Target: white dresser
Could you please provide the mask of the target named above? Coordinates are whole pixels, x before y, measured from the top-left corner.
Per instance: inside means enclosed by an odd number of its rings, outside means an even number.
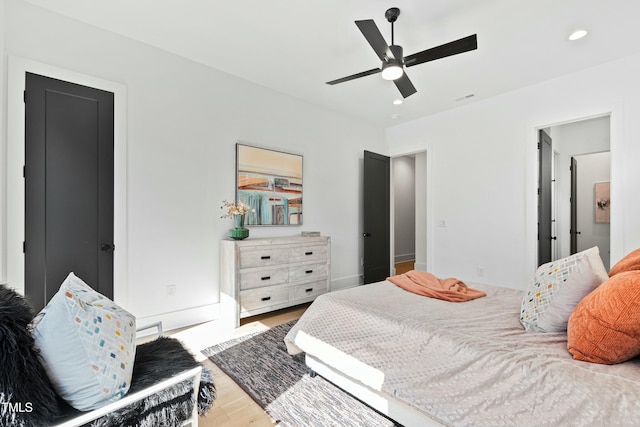
[[[235,241],[226,239],[221,242],[221,259],[220,263],[221,281],[221,316],[224,321],[230,322],[233,327],[239,327],[239,319],[311,301],[320,295],[329,291],[330,283],[330,238],[325,236],[315,237],[292,236],[294,237],[260,238]]]

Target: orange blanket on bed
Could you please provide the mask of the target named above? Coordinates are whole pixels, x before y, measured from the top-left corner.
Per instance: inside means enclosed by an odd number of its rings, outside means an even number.
[[[407,273],[390,277],[387,280],[408,291],[425,296],[453,302],[462,302],[486,296],[486,293],[481,291],[470,288],[463,282],[455,278],[439,279],[430,273],[414,270],[407,272]]]

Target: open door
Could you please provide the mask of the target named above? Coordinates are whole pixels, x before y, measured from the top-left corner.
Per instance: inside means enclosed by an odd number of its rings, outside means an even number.
[[[544,130],[540,130],[538,146],[539,150],[539,177],[538,200],[538,265],[544,264],[552,260],[552,168],[552,142],[551,138]]]
[[[575,157],[571,157],[571,163],[570,167],[571,179],[570,184],[571,188],[570,205],[570,254],[572,255],[578,252],[577,247],[577,236],[579,233],[577,229],[577,202],[578,204],[577,195],[577,160]]]
[[[390,274],[390,158],[373,152],[364,151],[364,172],[363,197],[364,201],[363,218],[363,236],[364,242],[363,265],[364,284],[372,283],[385,280]]]

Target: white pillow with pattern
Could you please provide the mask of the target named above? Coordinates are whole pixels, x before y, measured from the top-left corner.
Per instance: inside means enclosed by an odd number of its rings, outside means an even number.
[[[35,344],[40,352],[44,367],[57,393],[73,407],[82,411],[92,410],[117,400],[127,393],[130,386],[135,355],[135,317],[106,297],[95,291],[71,272],[52,299],[33,321]]]
[[[557,332],[566,331],[569,317],[577,304],[587,295],[607,279],[608,275],[599,254],[599,250],[597,246],[568,257],[547,263],[538,268],[534,277],[530,282],[522,299],[520,320],[526,331],[551,332]]]

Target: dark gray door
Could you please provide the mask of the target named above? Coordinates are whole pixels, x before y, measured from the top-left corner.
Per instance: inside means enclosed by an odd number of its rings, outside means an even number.
[[[571,175],[570,184],[571,188],[570,203],[570,254],[572,255],[578,252],[577,247],[577,237],[580,233],[577,229],[577,181],[578,165],[576,157],[571,157],[570,171]]]
[[[538,200],[538,265],[552,261],[552,160],[552,142],[551,138],[544,130],[540,130],[538,147],[539,149],[539,177]]]
[[[363,194],[364,204],[363,208],[364,214],[363,224],[364,250],[363,261],[364,283],[366,284],[385,280],[390,274],[390,158],[373,152],[364,151],[364,185]]]
[[[112,93],[33,74],[26,74],[25,110],[25,293],[36,310],[42,308],[57,291],[65,277],[72,271],[103,295],[113,299],[113,248],[114,192],[113,188],[114,98]]]

